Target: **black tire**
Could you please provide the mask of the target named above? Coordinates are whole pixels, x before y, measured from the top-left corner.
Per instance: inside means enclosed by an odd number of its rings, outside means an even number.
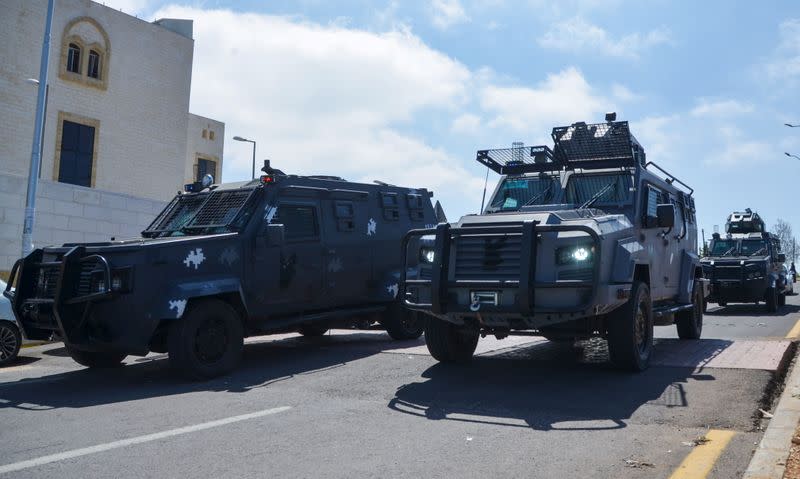
[[[782,307],[786,305],[786,293],[782,293],[777,295],[777,306]]]
[[[14,324],[8,321],[0,321],[0,367],[4,366],[13,362],[16,358],[19,352],[21,346],[22,340],[21,334],[19,328]]]
[[[702,296],[701,290],[695,286],[692,296],[693,308],[676,313],[676,324],[678,335],[680,339],[700,339],[703,326],[703,315],[706,302]]]
[[[304,325],[298,328],[298,332],[305,337],[318,337],[322,336],[327,333],[329,329],[326,325],[322,324],[307,324],[309,325]]]
[[[231,372],[241,361],[243,349],[243,326],[240,317],[232,307],[223,301],[214,299],[191,301],[186,312],[181,319],[176,320],[170,327],[168,341],[169,364],[179,373],[191,379],[208,379]]]
[[[457,325],[432,317],[426,317],[424,330],[426,345],[431,355],[440,362],[465,362],[471,359],[477,346],[480,332],[476,329]]]
[[[634,371],[642,371],[648,368],[653,348],[653,321],[652,306],[649,289],[645,283],[636,281],[632,286],[630,298],[624,305],[618,308],[609,315],[607,324],[609,353],[612,363],[619,368]]]
[[[767,311],[772,313],[777,312],[778,308],[778,301],[776,289],[777,288],[771,287],[767,289],[765,295],[765,302]]]
[[[127,355],[123,353],[90,351],[79,350],[69,346],[65,346],[68,353],[75,362],[89,368],[94,368],[103,369],[120,367],[123,361]]]
[[[392,339],[397,340],[410,340],[419,338],[423,333],[425,328],[422,314],[416,311],[409,310],[400,306],[391,306],[381,318],[380,322]]]

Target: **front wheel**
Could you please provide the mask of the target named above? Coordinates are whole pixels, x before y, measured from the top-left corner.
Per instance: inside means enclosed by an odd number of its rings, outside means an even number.
[[[182,318],[175,320],[170,328],[168,342],[169,361],[172,367],[180,373],[192,379],[207,379],[228,373],[234,369],[241,360],[243,349],[243,327],[240,317],[232,307],[223,301],[214,299],[205,299],[191,302],[187,311]]]
[[[122,353],[89,351],[79,350],[69,346],[66,346],[67,351],[74,361],[84,366],[91,368],[101,368],[99,369],[119,367],[124,359],[127,355]]]
[[[15,324],[5,321],[0,321],[0,366],[4,366],[15,360],[21,347],[22,339],[19,329]]]
[[[645,283],[637,281],[633,283],[629,300],[610,314],[607,327],[609,354],[612,363],[618,367],[633,371],[642,371],[648,368],[653,348],[653,318],[649,287]]]
[[[686,310],[676,313],[676,323],[678,335],[680,339],[699,339],[702,334],[704,305],[705,301],[702,295],[701,289],[695,285],[692,297],[693,304],[691,309]]]
[[[765,295],[765,301],[766,307],[768,312],[777,312],[778,306],[778,295],[775,287],[767,288]]]
[[[431,317],[425,319],[425,341],[430,354],[437,360],[441,362],[467,362],[473,355],[479,339],[479,333],[477,329],[457,325]]]
[[[410,340],[419,338],[423,334],[424,328],[424,322],[421,313],[398,306],[391,306],[386,312],[380,321],[382,325],[386,330],[390,337],[395,340]]]

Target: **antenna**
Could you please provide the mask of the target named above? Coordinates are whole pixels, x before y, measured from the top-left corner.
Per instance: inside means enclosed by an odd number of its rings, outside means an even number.
[[[484,208],[485,200],[487,186],[488,180],[489,168],[487,165],[485,180],[481,205],[480,209],[479,214],[483,212]]]

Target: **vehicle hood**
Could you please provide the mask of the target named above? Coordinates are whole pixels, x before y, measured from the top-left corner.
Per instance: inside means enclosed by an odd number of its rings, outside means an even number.
[[[61,246],[50,246],[43,248],[45,253],[55,253],[64,252],[76,246],[85,246],[88,252],[96,253],[109,252],[120,252],[147,248],[145,249],[164,247],[198,244],[237,236],[238,232],[209,235],[186,236],[176,237],[146,238],[144,237],[104,242],[84,243],[66,243]]]
[[[626,216],[621,214],[610,214],[598,209],[567,209],[555,211],[524,211],[518,212],[496,213],[485,215],[469,215],[462,217],[455,227],[520,225],[526,221],[536,221],[543,225],[558,225],[565,224],[586,226],[593,229],[601,235],[608,234],[633,228],[633,226]]]

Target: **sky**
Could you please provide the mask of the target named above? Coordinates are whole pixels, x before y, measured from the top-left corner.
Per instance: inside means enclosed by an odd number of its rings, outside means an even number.
[[[267,158],[287,173],[336,175],[358,181],[380,180],[405,186],[428,187],[442,203],[450,221],[479,210],[486,169],[475,161],[475,150],[509,147],[514,140],[530,145],[551,144],[550,129],[579,121],[602,122],[606,111],[616,111],[620,120],[626,120],[651,159],[694,188],[699,222],[708,239],[717,224],[722,231],[729,212],[750,207],[762,214],[770,228],[779,217],[791,224],[800,237],[799,190],[800,160],[785,156],[785,151],[800,156],[800,128],[787,128],[783,123],[800,123],[800,3],[793,1],[750,2],[667,0],[636,1],[616,0],[432,0],[428,1],[214,0],[181,2],[154,0],[104,0],[105,4],[148,20],[167,17],[194,19],[195,48],[190,111],[226,123],[223,180],[234,181],[250,177],[252,145],[231,140],[237,135],[258,141],[257,161]],[[489,192],[499,177],[489,174]]]

